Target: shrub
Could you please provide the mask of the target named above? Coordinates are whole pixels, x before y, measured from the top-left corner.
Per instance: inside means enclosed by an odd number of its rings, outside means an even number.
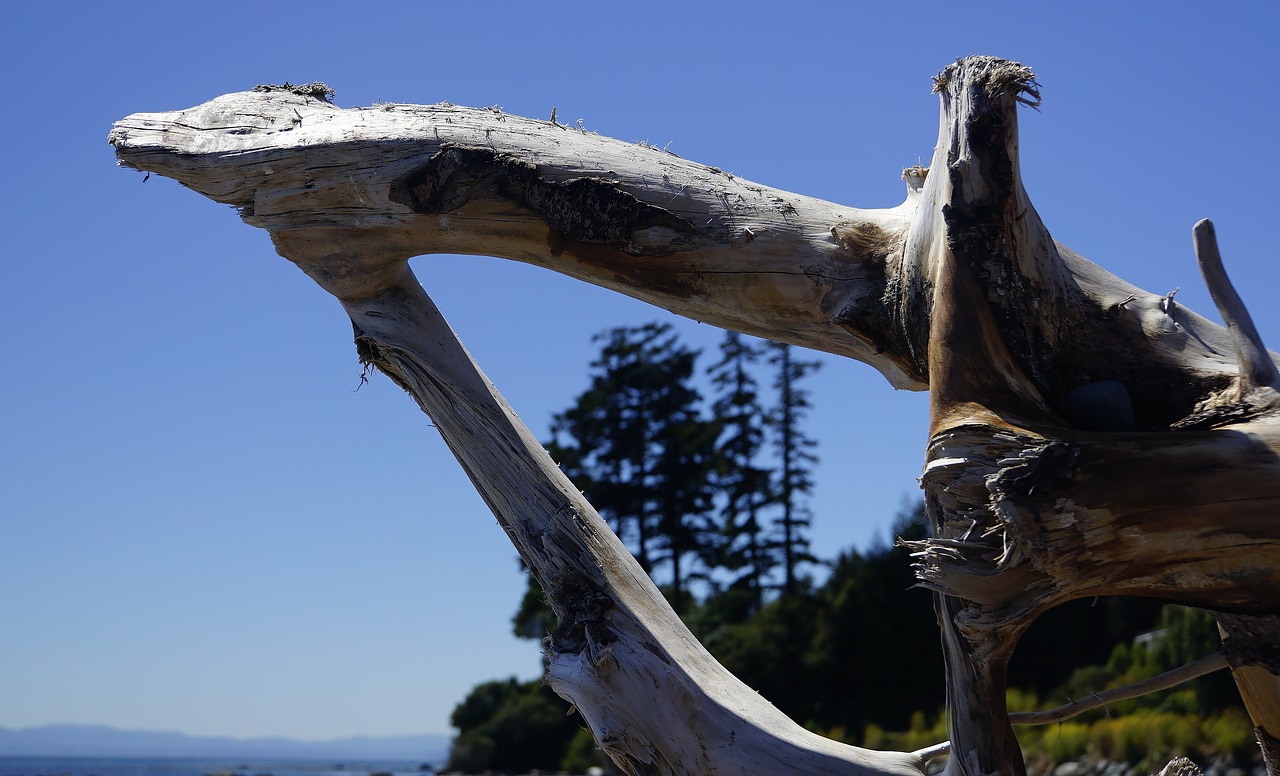
[[[1218,755],[1241,761],[1247,761],[1257,756],[1258,750],[1252,723],[1246,715],[1238,709],[1227,709],[1222,714],[1206,719],[1203,726],[1204,740]]]
[[[1041,745],[1046,755],[1055,762],[1060,762],[1079,759],[1088,751],[1090,740],[1090,726],[1082,723],[1068,721],[1060,724],[1053,728],[1046,728],[1040,739]]]

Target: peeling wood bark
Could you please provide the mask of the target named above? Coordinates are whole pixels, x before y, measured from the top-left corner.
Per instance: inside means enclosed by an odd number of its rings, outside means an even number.
[[[1214,610],[1228,636],[1224,642],[1273,775],[1280,718],[1280,673],[1273,657],[1280,595],[1280,374],[1225,276],[1210,224],[1195,226],[1195,249],[1227,328],[1216,326],[1171,300],[1128,285],[1053,240],[1022,186],[1018,163],[1017,106],[1038,102],[1038,87],[1028,67],[984,56],[959,61],[939,74],[940,138],[931,167],[908,170],[905,202],[887,210],[857,210],[765,187],[649,147],[634,146],[549,122],[448,105],[340,110],[314,87],[230,94],[184,112],[130,115],[110,133],[121,164],[178,179],[269,231],[278,251],[342,301],[356,326],[358,352],[408,390],[431,416],[549,595],[561,623],[548,646],[548,681],[582,710],[601,744],[628,773],[918,773],[920,758],[844,748],[802,731],[730,676],[697,645],[634,562],[470,361],[408,271],[408,258],[429,252],[495,255],[546,267],[716,325],[856,358],[875,367],[896,387],[931,390],[930,437],[922,482],[934,535],[914,546],[919,579],[937,593],[951,704],[952,774],[1017,774],[1024,770],[1004,705],[1005,667],[1020,635],[1038,614],[1069,599],[1113,594],[1157,597]]]

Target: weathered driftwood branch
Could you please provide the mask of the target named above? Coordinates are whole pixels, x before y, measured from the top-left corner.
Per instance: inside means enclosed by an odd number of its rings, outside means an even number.
[[[1031,712],[1013,712],[1008,715],[1010,724],[1017,726],[1034,726],[1052,724],[1068,720],[1094,709],[1122,701],[1165,690],[1228,667],[1228,659],[1224,652],[1219,651],[1150,678],[1124,686],[1092,693],[1088,696],[1051,709]],[[927,762],[950,754],[951,746],[949,741],[914,751],[914,754]]]
[[[1004,708],[1004,668],[1022,630],[1042,611],[1070,598],[1110,594],[1157,596],[1238,617],[1234,668],[1280,673],[1259,656],[1280,639],[1274,620],[1280,599],[1280,401],[1273,389],[1275,360],[1252,334],[1235,335],[1160,296],[1127,285],[1053,241],[1022,188],[1017,159],[1017,106],[1039,98],[1031,71],[1015,63],[974,57],[951,66],[936,81],[942,100],[939,143],[929,173],[910,172],[904,204],[888,210],[858,210],[774,190],[645,146],[625,144],[548,122],[446,105],[340,110],[307,90],[272,89],[229,95],[186,111],[129,116],[110,135],[122,164],[179,179],[269,231],[278,250],[343,302],[357,327],[359,352],[407,388],[430,414],[542,583],[562,619],[550,646],[549,681],[582,709],[602,745],[631,773],[784,772],[761,764],[785,756],[793,773],[912,771],[919,758],[869,753],[822,742],[784,721],[694,645],[665,603],[470,364],[408,272],[407,259],[423,253],[478,253],[533,263],[635,296],[696,319],[863,360],[900,388],[931,389],[931,437],[923,482],[935,537],[916,546],[919,577],[937,592],[948,670],[953,772],[1019,774],[1024,768]],[[1260,731],[1280,731],[1268,702],[1250,707]],[[1229,301],[1223,318],[1238,332],[1244,307]]]
[[[1015,725],[1046,725],[1068,720],[1086,712],[1103,706],[1165,690],[1228,667],[1227,656],[1219,651],[1139,682],[1093,693],[1089,696],[1048,710],[1029,712],[1017,712],[1009,714],[1010,722]]]
[[[116,124],[110,136],[122,164],[167,176],[239,211],[246,222],[269,231],[279,250],[340,299],[368,295],[394,282],[409,257],[434,253],[493,255],[543,266],[647,301],[697,320],[868,361],[899,388],[924,389],[923,352],[912,360],[878,342],[894,336],[885,310],[886,262],[899,263],[913,205],[887,210],[858,210],[763,186],[649,146],[627,143],[547,121],[449,105],[387,105],[345,111],[309,94],[277,89],[229,94],[187,111],[131,116]],[[882,334],[863,334],[864,323]]]
[[[1270,389],[1268,398],[1274,398],[1274,391],[1280,390],[1280,372],[1268,353],[1246,307],[1228,278],[1218,248],[1215,230],[1211,221],[1204,219],[1194,224],[1193,233],[1196,255],[1203,275],[1214,302],[1230,332],[1239,363],[1236,394],[1238,398],[1243,399],[1263,389]]]

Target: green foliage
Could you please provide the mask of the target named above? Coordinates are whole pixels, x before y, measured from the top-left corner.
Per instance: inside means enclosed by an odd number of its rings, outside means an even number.
[[[1015,727],[1031,771],[1051,772],[1055,764],[1084,757],[1124,761],[1138,767],[1157,769],[1174,756],[1185,755],[1200,763],[1223,757],[1243,763],[1257,760],[1258,752],[1251,723],[1242,708],[1227,671],[1221,671],[1167,691],[1111,704],[1057,725]],[[1038,623],[1041,642],[1062,641],[1069,650],[1087,640],[1088,655],[1103,655],[1098,664],[1075,668],[1061,684],[1050,687],[1041,676],[1040,688],[1011,686],[1005,698],[1010,712],[1048,709],[1095,692],[1138,682],[1219,649],[1215,621],[1204,612],[1177,606],[1125,600],[1103,601],[1080,606]],[[900,750],[918,749],[947,739],[941,719],[917,711],[906,725],[883,725],[878,706],[876,724],[865,724],[859,745]],[[1031,655],[1021,668],[1028,673],[1043,662],[1042,655]],[[1061,675],[1061,668],[1045,667],[1049,676]],[[902,667],[890,670],[894,678],[905,675]]]
[[[904,731],[898,732],[887,731],[876,724],[869,724],[864,727],[861,740],[849,742],[869,748],[899,751],[913,751],[937,744],[948,739],[946,716],[941,714],[931,717],[923,711],[916,711],[911,715],[908,728]]]
[[[1250,721],[1240,709],[1234,708],[1211,714],[1188,714],[1141,708],[1127,714],[1070,720],[1056,725],[1015,728],[1028,763],[1039,766],[1037,770],[1048,770],[1054,764],[1085,757],[1124,762],[1147,769],[1157,769],[1175,756],[1185,756],[1202,763],[1221,758],[1247,763],[1257,758],[1257,749]]]
[[[597,745],[589,728],[579,727],[574,734],[567,747],[565,755],[561,762],[560,769],[572,773],[584,773],[593,766],[599,766],[609,769],[613,764]]]
[[[1240,707],[1226,708],[1217,715],[1205,719],[1203,725],[1203,742],[1218,754],[1240,762],[1246,762],[1258,756],[1258,746],[1252,721]]]
[[[899,546],[873,548],[865,553],[848,550],[833,563],[827,583],[819,590],[815,634],[807,649],[807,664],[817,678],[810,715],[824,726],[838,725],[850,731],[861,730],[869,721],[896,728],[907,723],[913,711],[942,705],[944,682],[942,655],[931,594],[917,587],[907,548]],[[923,506],[900,513],[895,522],[897,536],[908,541],[925,537]]]
[[[811,591],[807,590],[769,602],[747,621],[726,624],[700,636],[704,644],[729,670],[787,714],[801,721],[810,720],[813,694],[822,681],[809,666],[808,647],[812,642],[818,621],[822,614],[818,601]]]
[[[450,722],[453,727],[466,731],[479,727],[492,718],[506,705],[521,694],[522,686],[514,676],[509,679],[483,683],[472,689],[468,696],[455,708],[450,717]]]
[[[1115,703],[1058,726],[1019,729],[1019,737],[1029,757],[1054,762],[1088,756],[1123,761],[1154,769],[1176,755],[1185,755],[1199,762],[1221,757],[1246,762],[1258,756],[1251,723],[1244,713],[1228,672],[1220,671],[1167,691]],[[1150,630],[1137,639],[1131,637],[1115,643],[1105,664],[1077,668],[1055,696],[1082,697],[1095,691],[1133,684],[1196,659],[1221,648],[1215,622],[1207,612],[1166,604],[1160,608]]]
[[[915,587],[906,548],[880,546],[865,553],[849,550],[832,563],[827,581],[816,588],[802,579],[791,596],[782,596],[755,610],[750,592],[732,587],[708,598],[688,618],[689,627],[727,668],[790,716],[812,728],[844,739],[873,720],[881,724],[906,725],[916,709],[940,706],[943,700],[943,664],[930,593]],[[895,524],[902,538],[917,539],[925,535],[922,507],[901,514]]]
[[[1073,684],[1072,671],[1080,666],[1099,666],[1107,664],[1116,643],[1129,643],[1139,634],[1156,629],[1161,607],[1160,603],[1138,599],[1102,598],[1073,601],[1057,607],[1042,615],[1020,640],[1009,669],[1009,685],[1035,691],[1041,698],[1053,698],[1058,704],[1106,687],[1114,677],[1088,677]]]
[[[460,732],[454,740],[446,769],[473,773],[489,770],[525,772],[531,769],[558,770],[568,753],[568,746],[579,727],[574,719],[566,716],[567,704],[538,680],[523,683],[512,678],[504,681],[487,682],[476,687],[454,711],[450,721]]]
[[[1093,724],[1090,738],[1091,746],[1098,756],[1108,759],[1151,765],[1163,763],[1176,756],[1201,756],[1197,745],[1200,739],[1198,718],[1140,710],[1130,715],[1099,720]]]
[[[744,586],[728,586],[690,608],[686,620],[694,632],[727,668],[785,712],[813,729],[847,741],[872,722],[915,726],[894,740],[936,744],[940,720],[926,717],[917,709],[941,707],[943,696],[942,662],[930,594],[915,587],[906,548],[899,546],[879,546],[865,553],[850,550],[835,561],[825,582],[817,587],[802,577],[791,596],[780,596],[759,606],[755,592]],[[454,721],[461,731],[455,744],[455,760],[469,770],[498,769],[499,749],[507,745],[527,750],[528,736],[519,736],[504,726],[523,715],[539,720],[525,710],[529,686],[511,680],[480,685],[455,711]],[[598,756],[587,734],[576,728],[545,729],[538,736],[560,757],[561,767],[574,771]],[[915,540],[925,535],[922,508],[917,507],[898,516],[895,527],[900,537]],[[542,692],[564,713],[564,704],[542,688]],[[541,602],[541,597],[531,592],[525,601]],[[530,769],[533,761],[521,761],[518,768]]]
[[[1087,753],[1090,745],[1091,732],[1089,725],[1072,721],[1067,721],[1050,728],[1041,735],[1040,742],[1044,752],[1055,763],[1078,759]],[[1024,741],[1024,748],[1028,744]]]
[[[512,620],[512,630],[515,637],[532,640],[540,640],[548,635],[555,627],[556,619],[544,593],[534,578],[526,571],[526,588]]]
[[[1216,622],[1207,611],[1168,604],[1162,609],[1159,627],[1163,632],[1154,644],[1154,658],[1157,672],[1162,672],[1204,656],[1221,648],[1221,639]],[[1241,701],[1230,672],[1222,671],[1199,678],[1186,686],[1194,698],[1187,710],[1200,712],[1221,710],[1240,706]]]

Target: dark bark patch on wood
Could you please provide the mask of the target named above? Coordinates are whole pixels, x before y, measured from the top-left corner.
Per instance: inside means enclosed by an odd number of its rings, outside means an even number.
[[[1123,383],[1116,380],[1104,380],[1080,386],[1067,392],[1063,400],[1069,418],[1073,420],[1079,428],[1092,431],[1137,431],[1131,398]]]
[[[1000,461],[1002,467],[997,475],[988,481],[988,487],[994,495],[1001,497],[1012,495],[1023,497],[1037,496],[1042,499],[1048,494],[1069,484],[1073,480],[1079,450],[1070,444],[1054,441],[1025,451],[1022,455]]]
[[[1229,376],[1192,376],[1175,360],[1133,358],[1122,355],[1152,351],[1138,323],[1127,324],[1110,318],[1106,310],[1071,286],[1049,289],[1022,274],[1005,247],[1013,242],[1002,227],[969,223],[959,211],[948,208],[948,241],[954,256],[968,267],[978,285],[986,291],[979,303],[988,305],[996,327],[1012,359],[1047,401],[1080,429],[1097,431],[1164,430],[1174,427],[1207,427],[1250,417],[1247,408],[1237,406],[1229,418],[1221,406],[1203,401],[1232,387]],[[1114,383],[1105,406],[1096,405],[1079,391],[1104,383]]]
[[[863,224],[838,224],[832,228],[832,234],[842,249],[855,256],[859,257],[859,261],[868,261],[878,264],[884,264],[892,254],[900,250],[904,235],[890,233],[873,224],[865,223]]]
[[[1217,613],[1217,618],[1229,635],[1222,643],[1231,667],[1257,666],[1265,668],[1271,674],[1280,676],[1280,615],[1246,616],[1222,613]]]
[[[700,294],[702,285],[697,273],[688,269],[683,262],[673,266],[674,257],[654,256],[645,256],[643,261],[631,261],[611,250],[588,244],[579,243],[564,248],[565,254],[575,258],[590,266],[606,268],[612,273],[611,277],[618,287],[627,287],[646,292],[657,292],[675,298],[690,298]]]
[[[253,88],[253,92],[264,92],[283,91],[331,103],[335,93],[334,89],[323,82],[317,81],[307,84],[292,84],[288,82],[281,84],[270,84],[258,85]]]
[[[1280,740],[1272,736],[1265,730],[1259,727],[1254,730],[1262,752],[1264,765],[1267,774],[1272,774],[1280,773]]]
[[[599,646],[607,646],[618,639],[607,623],[607,615],[614,607],[613,599],[591,580],[571,570],[564,570],[547,586],[548,596],[560,618],[557,628],[550,636],[550,643],[555,652],[562,654],[578,654]]]
[[[876,353],[890,355],[902,371],[923,383],[928,381],[928,338],[931,325],[928,306],[907,308],[910,300],[930,300],[933,295],[931,285],[922,278],[904,279],[904,234],[890,233],[872,224],[837,224],[831,231],[843,253],[849,257],[850,267],[859,275],[846,285],[859,290],[858,298],[851,298],[839,282],[823,300],[823,310],[831,314],[833,322],[866,341],[876,343]]]
[[[545,180],[531,163],[486,149],[445,145],[423,165],[392,183],[389,199],[423,214],[446,214],[474,200],[505,200],[517,203],[547,223],[554,233],[553,242],[565,246],[571,243],[603,244],[633,256],[664,255],[689,247],[698,232],[687,220],[674,213],[641,201],[610,181],[588,177],[560,181]],[[673,237],[661,247],[643,246],[632,240],[637,232],[658,227],[671,231]]]
[[[914,327],[905,327],[892,312],[896,307],[896,298],[891,300],[887,293],[878,298],[861,304],[845,304],[835,310],[833,317],[834,322],[855,336],[868,342],[876,344],[876,354],[890,357],[903,373],[922,383],[928,383],[927,343],[928,319],[920,315]]]

